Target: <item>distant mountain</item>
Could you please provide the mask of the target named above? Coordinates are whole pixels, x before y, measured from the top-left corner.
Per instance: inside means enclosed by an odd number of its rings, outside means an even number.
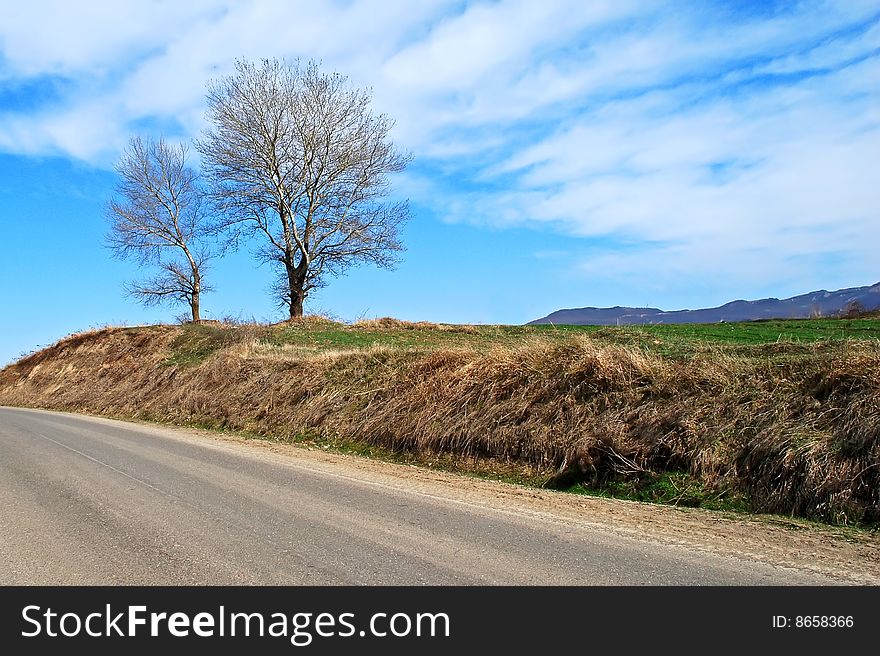
[[[617,306],[610,308],[589,307],[559,310],[527,324],[621,325],[735,322],[768,319],[808,318],[812,316],[832,317],[857,303],[867,311],[880,309],[880,282],[870,286],[843,289],[832,292],[821,290],[785,299],[770,298],[752,301],[736,300],[715,308],[691,310],[664,311],[656,308],[638,308]]]

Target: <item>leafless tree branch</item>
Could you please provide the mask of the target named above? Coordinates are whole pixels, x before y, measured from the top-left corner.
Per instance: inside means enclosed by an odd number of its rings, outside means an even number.
[[[105,241],[117,257],[134,259],[143,266],[153,266],[160,270],[154,277],[126,286],[129,293],[147,305],[167,302],[188,304],[194,322],[200,321],[200,294],[209,290],[203,279],[205,268],[212,255],[206,241],[206,219],[204,195],[199,185],[197,173],[187,165],[187,149],[185,145],[173,146],[163,139],[151,140],[133,137],[116,166],[119,179],[114,197],[108,202],[106,213],[111,226]]]
[[[395,263],[395,254],[403,249],[398,234],[410,213],[407,203],[389,203],[390,175],[403,170],[411,158],[396,149],[389,136],[394,123],[386,116],[370,112],[371,93],[351,87],[344,76],[321,73],[317,64],[266,60],[258,64],[238,60],[235,73],[210,84],[208,94],[208,115],[212,126],[197,144],[210,185],[210,196],[223,217],[216,228],[227,232],[234,243],[244,234],[257,234],[263,242],[256,255],[278,267],[281,282],[274,290],[293,317],[301,315],[303,301],[310,290],[323,284],[326,275],[338,275],[352,265],[366,262],[389,268]]]

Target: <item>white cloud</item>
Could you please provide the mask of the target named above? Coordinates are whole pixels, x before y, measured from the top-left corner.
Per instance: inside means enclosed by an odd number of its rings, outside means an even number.
[[[657,265],[674,274],[729,276],[747,263],[752,276],[803,276],[823,252],[866,272],[880,241],[880,174],[875,163],[880,147],[880,34],[876,2],[812,2],[783,5],[781,11],[749,14],[735,2],[728,5],[617,1],[395,2],[241,2],[206,0],[202,2],[115,3],[34,2],[0,7],[0,77],[11,86],[61,78],[61,91],[35,109],[0,105],[0,150],[22,154],[60,154],[107,166],[134,125],[176,125],[177,137],[195,136],[201,128],[206,79],[229,72],[234,57],[315,57],[375,90],[376,107],[397,119],[396,139],[415,152],[420,166],[404,183],[415,199],[446,219],[559,231],[583,239],[620,239],[645,246],[589,259],[582,271],[650,279]]]
[[[0,40],[3,52],[2,76],[7,77],[82,74],[93,75],[114,70],[140,56],[148,56],[151,51],[179,35],[193,21],[210,14],[215,3],[198,1],[181,3],[175,0],[159,0],[149,3],[128,3],[111,0],[96,0],[88,2],[69,2],[65,0],[33,0],[35,1],[0,4]]]
[[[457,93],[464,89],[471,89],[491,75],[500,74],[505,78],[522,70],[524,65],[531,64],[536,51],[553,50],[583,29],[619,17],[634,7],[632,2],[599,2],[585,3],[569,0],[557,2],[532,2],[528,0],[515,0],[507,3],[474,3],[462,13],[440,22],[425,39],[397,53],[385,63],[384,72],[392,82],[430,94]]]
[[[362,0],[348,3],[265,1],[254,3],[209,0],[191,3],[84,3],[50,2],[33,2],[20,12],[9,5],[0,7],[0,76],[10,84],[30,80],[38,83],[50,76],[71,82],[69,92],[56,102],[37,111],[0,108],[0,144],[6,151],[23,154],[63,154],[105,165],[109,162],[103,155],[119,147],[117,133],[130,131],[136,122],[146,119],[177,122],[194,136],[200,128],[207,80],[231,72],[235,58],[287,57],[316,58],[352,77],[359,84],[371,84],[383,60],[410,38],[410,32],[442,11],[448,2],[419,2]],[[91,141],[86,149],[71,132],[78,132]]]

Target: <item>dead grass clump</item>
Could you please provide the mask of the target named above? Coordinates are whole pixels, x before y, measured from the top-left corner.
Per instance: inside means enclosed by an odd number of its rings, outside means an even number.
[[[401,330],[427,330],[441,332],[469,334],[479,334],[479,329],[477,326],[461,324],[441,324],[425,321],[411,322],[389,317],[360,320],[351,325],[353,329],[360,330],[380,331]]]
[[[364,347],[350,348],[346,349],[288,344],[277,345],[258,340],[253,340],[249,342],[241,344],[238,348],[229,352],[243,358],[250,357],[278,361],[307,361],[311,362],[324,361],[329,362],[361,355],[372,357],[389,353],[396,349],[392,345],[374,344]]]
[[[433,324],[433,329],[441,332],[456,333],[474,335],[480,334],[480,327],[468,324]]]
[[[312,315],[306,315],[296,318],[290,318],[270,325],[272,326],[301,327],[342,327],[343,324],[327,316],[314,314]]]
[[[356,329],[369,330],[414,330],[418,326],[414,323],[401,320],[390,317],[382,317],[384,318],[367,319],[363,319],[355,322],[352,327]]]

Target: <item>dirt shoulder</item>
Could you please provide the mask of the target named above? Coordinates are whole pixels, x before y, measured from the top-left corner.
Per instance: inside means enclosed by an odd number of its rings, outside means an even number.
[[[880,533],[828,526],[783,517],[762,515],[754,516],[590,497],[538,489],[413,466],[385,462],[359,456],[335,453],[322,449],[247,438],[232,434],[138,422],[143,431],[174,435],[179,439],[209,442],[220,448],[244,452],[254,457],[289,461],[291,465],[377,486],[406,490],[411,494],[439,498],[466,506],[487,507],[517,515],[529,515],[566,525],[578,525],[651,543],[683,546],[695,550],[824,574],[849,584],[880,585]],[[92,418],[99,423],[113,420]]]

